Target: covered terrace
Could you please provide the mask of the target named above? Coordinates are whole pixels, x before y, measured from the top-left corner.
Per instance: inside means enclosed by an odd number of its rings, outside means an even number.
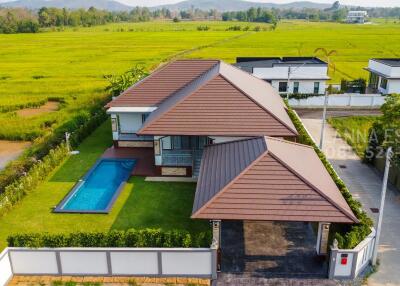
[[[207,219],[213,221],[213,244],[221,250],[220,269],[225,272],[247,272],[267,276],[291,275],[302,276],[325,276],[327,267],[323,258],[328,252],[328,238],[330,223],[358,223],[358,221],[315,152],[311,147],[271,137],[258,137],[207,146],[204,150],[196,192],[192,215],[193,219]]]

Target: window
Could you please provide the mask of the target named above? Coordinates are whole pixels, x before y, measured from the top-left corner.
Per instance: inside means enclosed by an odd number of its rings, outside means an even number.
[[[173,148],[175,150],[183,149],[181,150],[190,150],[191,148],[191,143],[190,136],[172,136],[172,140]]]
[[[279,92],[287,92],[287,88],[288,84],[287,82],[279,82]]]
[[[387,89],[387,85],[388,83],[387,79],[382,78],[380,86],[381,88],[386,90]]]
[[[144,123],[150,114],[151,113],[143,113],[142,116],[142,123]]]
[[[299,92],[299,82],[294,82],[293,91],[294,94],[298,94]]]
[[[316,94],[319,94],[320,84],[319,82],[314,82],[314,92],[312,93]]]

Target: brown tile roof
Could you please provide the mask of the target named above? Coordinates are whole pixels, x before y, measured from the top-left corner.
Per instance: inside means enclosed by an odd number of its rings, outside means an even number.
[[[358,221],[320,160],[314,150],[310,147],[270,137],[259,137],[249,139],[207,146],[204,152],[195,197],[192,218],[209,219],[287,221],[314,221],[344,223],[358,223]]]
[[[267,83],[251,75],[223,62],[219,62],[215,66],[169,97],[148,118],[138,134],[159,135],[176,135],[243,136],[258,136],[262,135],[287,137],[294,136],[298,134],[286,111],[284,104],[278,93]]]
[[[172,62],[160,68],[143,80],[129,88],[119,96],[108,104],[107,107],[128,107],[157,106],[168,97],[210,69],[218,63],[218,60],[181,60]]]

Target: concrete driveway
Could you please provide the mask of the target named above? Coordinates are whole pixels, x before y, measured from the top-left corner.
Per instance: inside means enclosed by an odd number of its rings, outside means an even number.
[[[337,132],[328,124],[325,131],[323,150],[339,175],[344,181],[355,198],[359,200],[369,215],[376,221],[378,215],[371,212],[371,208],[379,208],[381,191],[382,177],[375,169],[362,163],[359,158],[348,144],[338,136]],[[380,266],[379,271],[371,276],[368,281],[368,285],[384,285],[389,286],[400,285],[400,195],[398,191],[391,186],[389,186],[387,194],[379,251]],[[304,124],[318,144],[320,137],[321,120],[308,117],[304,114],[301,118]]]

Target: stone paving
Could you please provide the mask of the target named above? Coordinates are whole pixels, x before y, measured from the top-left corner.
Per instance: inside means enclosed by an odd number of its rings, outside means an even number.
[[[327,279],[327,262],[315,255],[315,249],[316,237],[310,224],[300,222],[259,222],[223,221],[222,226],[221,246],[222,268],[222,273],[219,273],[216,285],[311,285],[339,285]]]
[[[374,168],[362,163],[359,158],[348,144],[338,136],[337,132],[329,125],[327,124],[324,139],[325,142],[323,150],[339,175],[344,181],[355,198],[359,200],[369,215],[376,221],[378,215],[371,212],[371,208],[379,208],[381,191],[382,177]],[[381,238],[379,248],[379,254],[380,264],[379,271],[371,276],[368,280],[368,285],[382,285],[389,286],[400,285],[400,198],[400,194],[394,187],[389,186],[386,198]],[[320,136],[321,120],[308,118],[303,116],[302,121],[313,137],[318,143]]]

